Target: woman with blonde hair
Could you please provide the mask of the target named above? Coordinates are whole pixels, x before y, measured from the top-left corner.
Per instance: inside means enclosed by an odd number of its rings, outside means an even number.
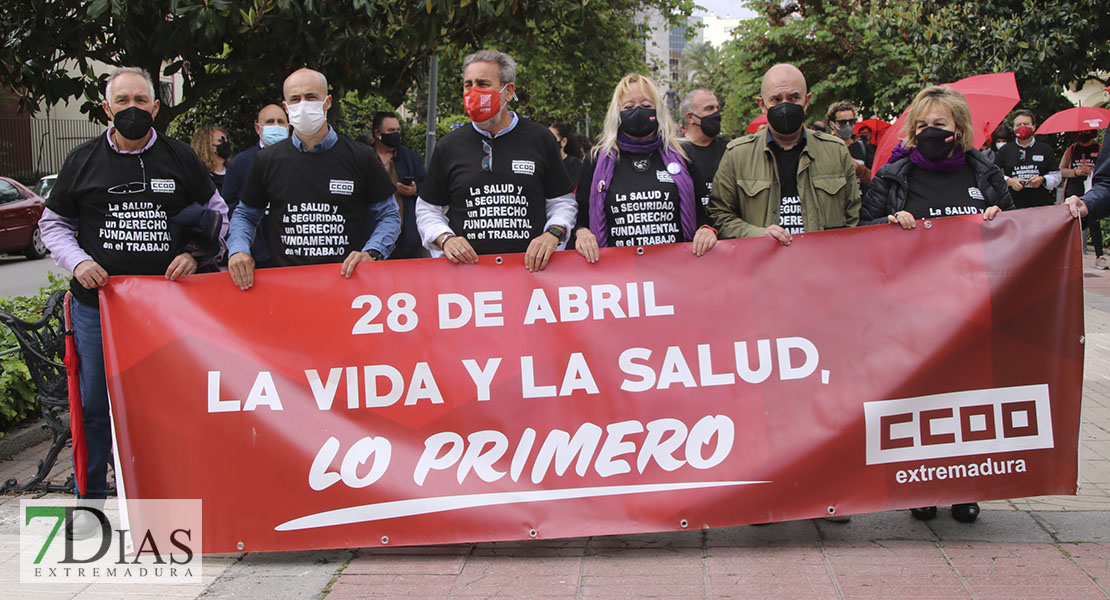
[[[915,227],[919,219],[982,213],[983,220],[991,220],[1002,210],[1012,210],[1014,205],[1001,170],[973,147],[973,128],[969,105],[962,94],[948,87],[932,86],[919,91],[909,108],[902,140],[892,153],[889,162],[876,173],[862,204],[860,219],[861,225],[896,224],[907,230]]]
[[[209,170],[210,176],[218,191],[222,192],[222,185],[231,153],[232,147],[222,127],[212,124],[208,124],[201,127],[195,132],[191,140],[191,146]]]
[[[973,148],[973,129],[969,105],[961,93],[949,88],[934,85],[919,92],[908,110],[903,139],[895,149],[890,161],[876,173],[861,208],[861,224],[896,224],[905,230],[914,229],[919,219],[982,213],[983,220],[991,220],[1002,210],[1012,210],[1014,206],[1001,170]],[[952,515],[957,521],[971,523],[977,519],[980,509],[976,502],[952,504]],[[937,515],[937,507],[932,506],[911,509],[911,514],[918,520],[930,520]]]
[[[699,170],[686,157],[677,140],[677,127],[666,111],[656,110],[664,104],[658,88],[647,76],[634,73],[623,77],[615,88],[600,138],[592,152],[593,164],[584,166],[577,187],[578,215],[575,250],[589,262],[594,263],[599,259],[599,248],[692,242],[692,250],[699,257],[715,246],[718,232],[710,226],[704,202],[709,193]]]

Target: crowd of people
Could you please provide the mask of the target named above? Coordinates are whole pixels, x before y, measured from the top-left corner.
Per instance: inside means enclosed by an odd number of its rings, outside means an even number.
[[[1001,211],[1053,203],[1052,190],[1067,178],[1069,210],[1093,225],[1110,211],[1110,159],[1099,155],[1093,132],[1081,132],[1058,165],[1049,146],[1034,138],[1035,115],[1022,109],[1013,114],[1013,141],[1001,127],[985,151],[973,148],[970,109],[962,94],[945,87],[926,87],[913,100],[901,139],[889,162],[872,174],[874,152],[869,129],[856,131],[857,109],[846,101],[830,105],[821,128],[805,127],[812,97],[803,73],[791,64],[776,65],[765,73],[757,103],[768,122],[759,132],[729,141],[721,136],[720,104],[711,89],[695,89],[680,102],[680,124],[669,115],[658,87],[648,75],[630,74],[616,83],[599,138],[584,141],[565,124],[540,125],[510,110],[516,96],[516,61],[500,51],[482,50],[464,59],[462,77],[463,107],[471,122],[440,138],[426,170],[416,153],[402,146],[397,114],[378,112],[369,131],[355,141],[338,134],[326,119],[332,100],[324,73],[299,68],[283,81],[283,103],[261,107],[254,127],[259,143],[232,158],[225,129],[215,126],[199,128],[190,147],[157,132],[152,125],[159,108],[150,76],[139,68],[119,68],[110,73],[102,106],[112,123],[105,134],[76,148],[66,160],[39,226],[56,262],[73,273],[74,317],[89,458],[88,498],[104,498],[111,443],[97,292],[114,275],[163,275],[171,281],[198,271],[219,271],[225,259],[229,279],[243,291],[252,288],[255,268],[334,263],[347,278],[363,265],[391,258],[444,257],[454,264],[472,264],[488,254],[524,253],[527,270],[543,271],[556,251],[570,248],[590,264],[601,260],[600,248],[685,243],[697,257],[712,251],[719,239],[767,236],[788,247],[798,233],[884,223],[911,230],[922,219],[975,213],[990,221]],[[966,504],[953,509],[958,520],[975,520],[978,505]],[[913,515],[930,519],[936,508],[922,508]]]

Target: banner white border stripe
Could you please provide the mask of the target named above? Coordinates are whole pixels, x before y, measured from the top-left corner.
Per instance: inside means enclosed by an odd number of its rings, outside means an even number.
[[[695,482],[593,487],[492,493],[410,499],[349,507],[299,517],[276,526],[274,531],[291,531],[350,524],[488,506],[534,502],[674,491],[771,483],[771,481],[716,481],[712,482]]]

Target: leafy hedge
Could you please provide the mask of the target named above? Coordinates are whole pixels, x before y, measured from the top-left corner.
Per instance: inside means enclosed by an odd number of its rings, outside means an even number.
[[[38,413],[38,405],[35,397],[36,391],[21,352],[17,350],[0,356],[0,421],[0,436],[22,422],[35,417]],[[35,295],[26,297],[16,296],[0,299],[0,309],[28,321],[33,321],[41,318],[47,298],[56,290],[64,289],[68,286],[69,276],[47,272],[48,284],[40,288]],[[0,352],[19,347],[14,335],[6,326],[0,325]]]

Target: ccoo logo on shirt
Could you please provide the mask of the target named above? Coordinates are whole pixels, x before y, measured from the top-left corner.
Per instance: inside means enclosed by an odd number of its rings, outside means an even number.
[[[351,180],[338,180],[332,179],[329,183],[329,192],[333,194],[348,195],[352,195],[354,191],[354,182]]]

